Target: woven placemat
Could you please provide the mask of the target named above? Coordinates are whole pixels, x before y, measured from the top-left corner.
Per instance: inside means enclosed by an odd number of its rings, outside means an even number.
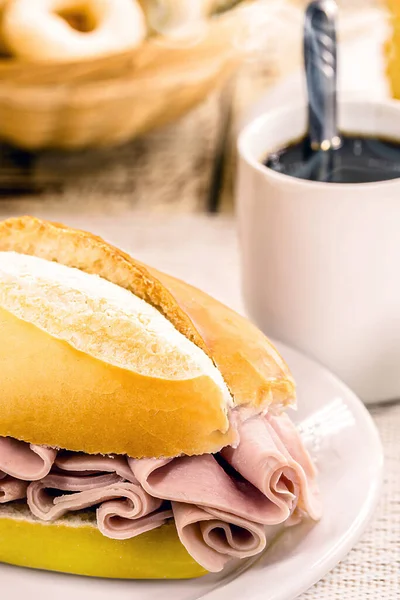
[[[371,413],[378,428],[383,443],[385,454],[385,472],[382,498],[372,522],[360,541],[343,561],[328,575],[306,593],[301,596],[301,600],[399,600],[400,594],[400,403],[371,409]]]

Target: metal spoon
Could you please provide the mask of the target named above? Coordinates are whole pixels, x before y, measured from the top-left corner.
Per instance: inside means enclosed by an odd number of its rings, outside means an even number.
[[[324,180],[324,172],[329,166],[328,156],[332,156],[331,150],[337,149],[341,144],[340,138],[337,127],[337,56],[336,27],[337,5],[334,0],[313,0],[307,7],[304,24],[304,59],[308,97],[308,128],[309,146],[311,153],[324,151],[320,162],[321,172],[316,174],[316,178]]]

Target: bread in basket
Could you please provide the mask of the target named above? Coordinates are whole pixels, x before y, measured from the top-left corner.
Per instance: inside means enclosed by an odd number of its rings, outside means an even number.
[[[249,31],[254,14],[249,9],[256,3],[242,0],[227,10],[209,15],[194,38],[156,34],[154,30],[135,48],[98,57],[68,62],[30,60],[12,55],[0,57],[0,137],[17,146],[30,149],[53,147],[72,149],[118,144],[180,116],[204,98],[212,88],[222,85],[233,71],[243,53],[244,40]],[[7,5],[15,0],[0,0],[0,8],[7,9]],[[155,0],[141,0],[151,3]]]

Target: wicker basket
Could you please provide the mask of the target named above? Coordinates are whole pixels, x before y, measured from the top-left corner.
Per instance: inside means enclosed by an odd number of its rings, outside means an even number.
[[[243,51],[243,44],[237,42],[244,34],[250,6],[245,3],[235,9],[210,19],[201,37],[193,44],[178,45],[159,37],[151,37],[136,51],[90,61],[64,65],[27,63],[13,59],[0,59],[0,137],[17,146],[29,149],[53,147],[74,149],[118,144],[178,117],[202,100],[211,89],[222,84],[232,72]]]

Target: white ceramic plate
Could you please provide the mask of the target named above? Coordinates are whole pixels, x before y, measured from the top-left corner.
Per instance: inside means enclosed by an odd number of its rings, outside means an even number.
[[[163,582],[130,582],[94,579],[42,572],[0,565],[1,597],[6,599],[77,600],[191,600],[203,598],[210,600],[291,600],[318,580],[343,558],[357,540],[367,524],[374,510],[379,494],[382,476],[383,454],[377,431],[370,416],[362,403],[348,388],[322,367],[295,351],[283,346],[279,346],[298,383],[299,410],[291,416],[300,424],[307,444],[317,462],[320,473],[319,479],[324,501],[324,515],[322,521],[313,526],[303,525],[287,530],[275,540],[266,552],[257,560],[245,561],[222,575],[210,575],[198,580]]]

